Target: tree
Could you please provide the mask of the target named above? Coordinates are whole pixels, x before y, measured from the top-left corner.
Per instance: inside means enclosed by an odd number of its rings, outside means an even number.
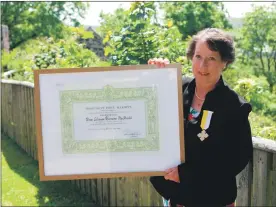
[[[77,39],[82,38],[91,38],[92,34],[83,28],[67,27],[65,33],[64,39],[56,39],[45,37],[40,37],[33,39],[28,40],[23,43],[9,52],[4,52],[1,61],[1,65],[5,71],[14,70],[14,79],[29,81],[33,81],[33,70],[37,69],[54,68],[82,68],[94,66],[107,66],[111,64],[104,62],[103,63],[95,53],[88,49],[86,49],[84,44],[78,42]]]
[[[109,13],[106,14],[102,12],[100,14],[100,25],[101,25],[97,30],[100,36],[109,38],[108,37],[110,34],[111,33],[114,35],[119,35],[121,30],[128,20],[128,11],[122,8],[119,8],[115,10],[113,14]]]
[[[242,30],[242,37],[243,35],[242,44],[242,48],[246,53],[251,61],[254,71],[257,76],[264,75],[266,78],[269,84],[270,91],[273,92],[273,88],[276,83],[276,39],[275,41],[276,31],[275,25],[276,19],[276,4],[269,7],[264,6],[254,7],[253,11],[246,14],[244,24]]]
[[[135,2],[131,4],[131,8],[125,13],[127,17],[122,17],[125,21],[120,24],[116,24],[119,26],[113,33],[112,30],[113,27],[108,30],[109,26],[103,22],[102,23],[101,27],[108,31],[105,37],[105,42],[108,42],[108,46],[105,49],[105,54],[108,55],[109,54],[114,65],[139,64],[143,64],[147,63],[148,59],[152,58],[157,51],[158,47],[157,39],[155,36],[158,32],[159,28],[155,25],[156,21],[155,16],[156,10],[154,2]],[[120,13],[118,12],[114,14],[117,15]]]
[[[11,49],[12,49],[29,39],[35,38],[41,36],[49,37],[51,36],[60,38],[63,34],[64,21],[70,22],[74,26],[79,26],[78,18],[83,16],[85,12],[88,7],[88,3],[78,2],[29,2],[1,2],[1,14],[2,24],[9,26],[11,45]]]
[[[224,10],[223,3],[219,2],[166,2],[161,5],[165,12],[165,18],[173,21],[173,22],[178,28],[183,37],[183,40],[192,35],[205,28],[213,27],[222,28],[230,28],[232,27],[228,21],[225,15],[226,11]]]

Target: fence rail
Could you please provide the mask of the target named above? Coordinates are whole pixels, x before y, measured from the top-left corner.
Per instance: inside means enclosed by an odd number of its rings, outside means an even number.
[[[1,131],[6,135],[12,139],[32,157],[37,161],[36,129],[35,126],[34,101],[34,84],[27,82],[22,82],[11,80],[1,80]],[[254,161],[248,165],[237,177],[238,195],[236,202],[236,206],[276,206],[276,141],[253,137],[254,149]],[[156,192],[148,181],[148,177],[136,177],[124,178],[100,179],[72,180],[71,183],[79,189],[82,193],[90,195],[94,203],[103,206],[162,206],[162,202],[161,198]]]

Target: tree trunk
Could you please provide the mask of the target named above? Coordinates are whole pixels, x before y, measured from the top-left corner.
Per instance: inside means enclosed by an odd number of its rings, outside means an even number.
[[[271,93],[273,93],[273,89],[274,85],[273,83],[269,83],[269,88]]]

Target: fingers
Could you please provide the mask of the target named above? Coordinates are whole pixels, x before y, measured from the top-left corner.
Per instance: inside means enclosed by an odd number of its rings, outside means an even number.
[[[166,170],[165,169],[166,174],[168,174],[174,170],[174,168],[170,168]]]
[[[162,61],[164,61],[164,64],[169,64],[171,62],[166,58]]]
[[[166,65],[170,63],[168,59],[166,57],[165,59],[159,58],[152,58],[154,59],[150,59],[148,60],[148,64],[158,65],[156,66],[160,68],[167,66]]]
[[[163,177],[167,180],[170,180],[175,182],[179,182],[177,183],[181,182],[179,181],[178,168],[176,167],[172,168],[170,168],[165,171],[166,173],[167,174]]]
[[[169,180],[168,179],[172,178],[173,175],[175,171],[175,168],[170,168],[165,171],[166,173],[165,177],[164,175],[165,179]]]
[[[165,179],[168,180],[175,181],[175,171],[173,171],[169,173],[164,176]]]

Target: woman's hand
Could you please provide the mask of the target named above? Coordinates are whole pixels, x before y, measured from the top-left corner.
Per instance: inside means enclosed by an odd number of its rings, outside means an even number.
[[[152,58],[154,59],[149,59],[148,62],[148,64],[153,64],[158,65],[156,66],[161,68],[164,67],[171,62],[166,58],[165,59],[161,58]]]
[[[170,180],[175,182],[180,183],[179,175],[178,171],[178,167],[173,167],[175,168],[170,168],[165,171],[166,173],[167,174],[163,177],[167,180]]]

